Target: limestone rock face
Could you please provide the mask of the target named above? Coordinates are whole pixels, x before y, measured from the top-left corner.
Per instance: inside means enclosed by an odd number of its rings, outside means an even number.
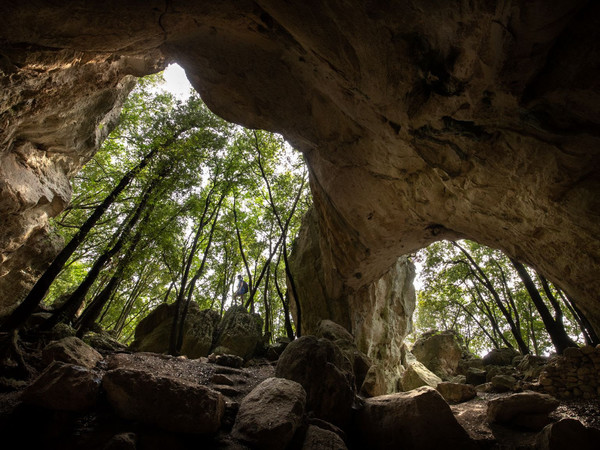
[[[135,76],[157,70],[163,63],[161,55],[117,56],[110,53],[99,54],[63,49],[50,49],[30,43],[24,46],[5,44],[1,49],[0,85],[5,93],[0,100],[0,127],[3,131],[0,143],[0,212],[2,219],[0,238],[0,314],[6,314],[27,292],[36,278],[61,248],[63,244],[59,237],[48,233],[48,218],[56,215],[68,205],[71,197],[70,177],[90,159],[103,140],[114,127],[123,101],[134,85]]]
[[[339,312],[349,309],[346,297],[378,280],[399,258],[438,239],[469,237],[528,263],[569,292],[595,325],[600,325],[600,239],[600,153],[600,87],[597,74],[600,3],[591,1],[556,2],[516,0],[508,3],[483,2],[409,1],[393,6],[380,2],[283,2],[272,0],[169,3],[137,0],[125,2],[92,0],[87,2],[3,2],[0,8],[0,68],[2,72],[0,211],[3,215],[1,241],[3,288],[18,286],[27,265],[39,270],[28,251],[41,248],[47,217],[60,211],[69,200],[68,177],[90,156],[106,132],[127,87],[127,74],[141,75],[159,69],[164,58],[180,62],[210,108],[227,119],[249,126],[280,132],[304,153],[309,164],[319,232],[328,245],[321,245],[322,287]],[[2,296],[5,306],[19,300],[13,296]]]

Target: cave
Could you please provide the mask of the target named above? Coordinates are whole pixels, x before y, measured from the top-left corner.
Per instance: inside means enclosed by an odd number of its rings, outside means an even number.
[[[0,4],[0,66],[2,85],[0,192],[1,229],[0,316],[10,312],[60,248],[48,235],[48,219],[67,207],[71,194],[69,179],[92,156],[117,121],[120,106],[133,86],[133,78],[160,71],[169,63],[178,62],[207,105],[221,117],[245,126],[278,132],[303,152],[310,170],[310,182],[315,206],[298,246],[303,251],[296,261],[307,332],[315,330],[320,319],[331,319],[358,335],[375,326],[361,320],[370,314],[370,293],[392,270],[401,271],[410,283],[412,269],[403,257],[437,240],[467,238],[497,249],[533,267],[572,296],[597,330],[600,326],[600,151],[600,48],[600,3],[585,0],[566,2],[522,1],[494,2],[330,2],[224,1],[220,2],[92,1],[7,1]]]

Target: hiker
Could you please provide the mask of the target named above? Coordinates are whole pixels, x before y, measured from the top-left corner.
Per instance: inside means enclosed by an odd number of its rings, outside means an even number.
[[[238,280],[238,284],[236,290],[234,294],[234,303],[238,296],[241,300],[241,304],[243,305],[244,300],[244,296],[248,291],[248,285],[246,281],[244,281],[242,275],[237,276]]]

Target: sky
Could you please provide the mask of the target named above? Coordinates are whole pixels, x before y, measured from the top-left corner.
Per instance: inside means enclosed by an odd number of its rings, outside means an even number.
[[[187,78],[183,69],[178,64],[170,64],[164,71],[163,75],[166,82],[164,88],[178,98],[183,100],[187,98],[192,87]]]

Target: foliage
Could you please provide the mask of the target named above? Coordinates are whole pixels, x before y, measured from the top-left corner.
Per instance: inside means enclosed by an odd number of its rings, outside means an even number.
[[[471,241],[464,240],[459,242],[441,241],[421,250],[416,256],[416,260],[421,266],[422,287],[418,292],[415,319],[416,332],[421,333],[432,329],[453,330],[460,334],[471,352],[481,354],[495,347],[518,346],[514,331],[521,337],[528,348],[536,354],[547,354],[555,350],[545,326],[524,285],[510,261],[501,251],[492,249]],[[582,338],[575,319],[564,304],[560,311],[565,317],[564,325],[568,334],[581,342]],[[543,290],[541,279],[532,269],[528,269],[547,307],[557,315],[550,298]],[[550,283],[551,292],[555,298],[561,298],[561,291]],[[478,273],[477,266],[484,272],[485,277]],[[471,262],[465,254],[471,255]]]
[[[298,232],[301,217],[308,207],[309,198],[302,158],[280,136],[257,130],[250,130],[228,123],[211,113],[196,94],[181,102],[159,89],[161,78],[155,76],[142,79],[123,107],[120,122],[99,151],[73,179],[74,196],[71,205],[53,222],[57,232],[69,240],[95,207],[99,205],[124,174],[133,167],[152,149],[159,149],[156,157],[119,196],[75,252],[45,299],[47,305],[56,306],[76,289],[100,255],[110,247],[123,228],[129,214],[137,207],[148,185],[154,186],[143,216],[130,234],[140,236],[137,246],[130,235],[123,250],[109,260],[86,297],[87,306],[104,289],[111,277],[118,276],[118,282],[97,321],[124,342],[129,342],[140,319],[161,302],[196,302],[200,307],[217,309],[222,313],[232,302],[234,275],[247,273],[242,258],[242,251],[249,263],[250,275],[255,281],[256,309],[263,314],[270,311],[267,328],[273,331],[273,337],[284,334],[280,299],[275,288],[275,276],[280,286],[285,286],[285,274],[272,256],[282,232],[277,223],[276,214],[291,218],[287,232],[288,240]],[[291,202],[301,188],[300,205],[291,216]],[[272,208],[266,182],[270,185],[277,212]],[[262,177],[258,165],[259,151],[266,177]],[[241,236],[242,246],[238,245],[236,228]],[[270,275],[260,278],[261,271]]]

